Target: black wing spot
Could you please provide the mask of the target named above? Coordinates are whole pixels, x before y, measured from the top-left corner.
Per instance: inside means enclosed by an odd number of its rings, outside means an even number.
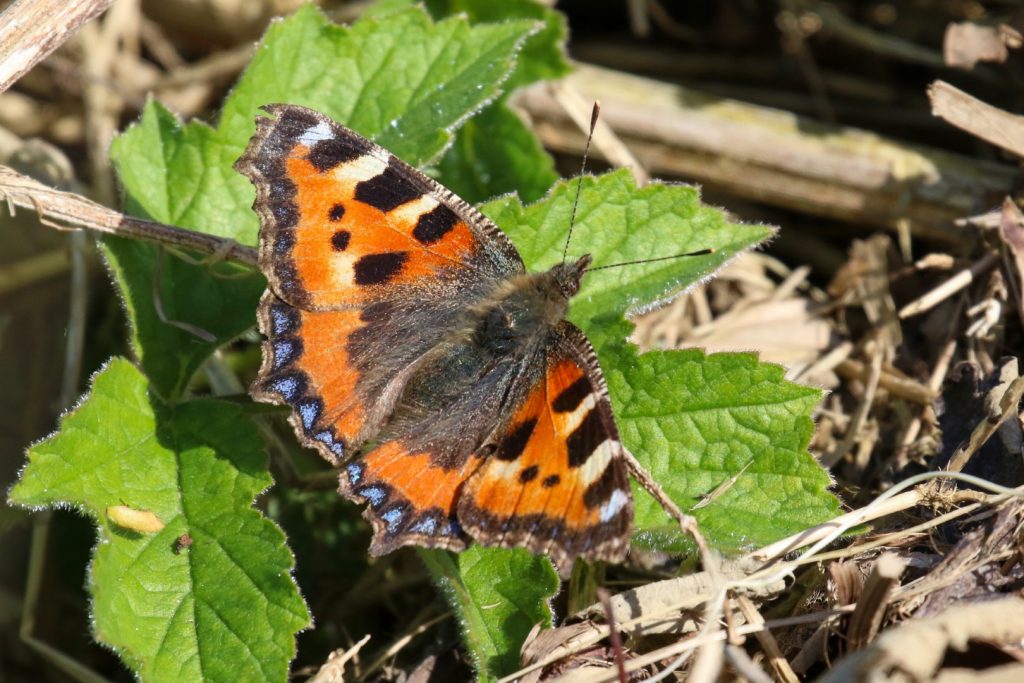
[[[330,221],[335,222],[340,221],[343,217],[345,213],[345,208],[343,204],[339,203],[335,203],[331,208],[328,213],[328,217]]]
[[[418,220],[412,234],[416,240],[425,245],[434,244],[443,238],[459,221],[458,215],[443,205],[439,205],[432,210],[421,215]]]
[[[365,255],[358,259],[354,265],[355,283],[359,285],[372,285],[385,284],[398,274],[408,259],[408,252],[386,252],[384,253]]]
[[[348,230],[338,230],[332,235],[331,240],[332,248],[336,251],[345,251],[350,242],[351,234]]]
[[[356,140],[346,139],[340,139],[336,137],[317,141],[307,155],[307,159],[316,170],[322,173],[330,170],[341,164],[358,158],[364,154],[367,149],[366,145],[356,144]]]
[[[591,392],[591,385],[589,380],[586,376],[582,376],[575,382],[560,393],[552,404],[553,409],[557,412],[562,413],[574,411],[584,400]]]
[[[536,465],[532,465],[520,471],[519,478],[521,483],[525,484],[536,479],[539,473],[539,467]]]
[[[600,416],[597,410],[591,410],[566,440],[568,452],[569,466],[578,467],[584,464],[596,448],[603,440],[602,436],[604,431]]]
[[[354,196],[356,200],[370,205],[385,213],[399,206],[422,196],[423,192],[412,184],[399,170],[390,165],[378,175],[356,184]]]
[[[542,486],[545,488],[552,488],[560,483],[560,476],[557,474],[552,474],[544,479],[542,482]]]
[[[514,461],[521,455],[525,448],[536,425],[536,418],[532,418],[521,423],[508,433],[498,446],[495,456],[499,459],[505,461]]]
[[[286,106],[276,120],[261,117],[260,121],[261,125],[273,125],[277,134],[284,139],[299,137],[308,130],[317,126],[320,121],[311,111]],[[261,107],[267,112],[276,113],[267,107]]]

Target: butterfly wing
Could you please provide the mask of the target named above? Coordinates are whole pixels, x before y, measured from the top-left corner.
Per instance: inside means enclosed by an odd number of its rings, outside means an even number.
[[[632,522],[632,500],[625,463],[602,374],[593,351],[583,332],[569,322],[560,323],[544,353],[543,373],[535,378],[511,419],[491,440],[493,452],[470,474],[457,502],[457,519],[469,535],[481,544],[495,546],[524,546],[536,553],[549,555],[559,564],[574,556],[613,561],[622,559],[628,547]]]
[[[471,338],[439,347],[406,385],[401,400],[376,447],[341,469],[340,493],[358,503],[368,504],[363,513],[375,531],[369,552],[382,555],[406,544],[460,550],[470,541],[462,529],[455,509],[465,483],[485,460],[480,447],[521,399],[521,374],[535,369],[513,356],[497,359]]]
[[[492,279],[523,271],[523,263],[511,242],[495,225],[466,202],[382,148],[314,110],[292,105],[276,104],[263,107],[272,117],[257,117],[257,130],[235,168],[250,178],[258,192],[254,207],[261,222],[259,262],[277,297],[303,310],[337,310],[395,298],[401,290],[468,270],[477,273],[477,279]]]
[[[259,263],[270,284],[259,308],[259,328],[266,336],[262,368],[251,392],[259,400],[292,406],[292,421],[300,440],[336,464],[373,435],[388,416],[412,365],[457,324],[467,305],[510,276],[524,270],[516,249],[494,224],[456,196],[378,146],[312,110],[289,104],[263,107],[271,116],[257,118],[257,130],[235,168],[250,178],[256,189],[255,209],[261,221]]]

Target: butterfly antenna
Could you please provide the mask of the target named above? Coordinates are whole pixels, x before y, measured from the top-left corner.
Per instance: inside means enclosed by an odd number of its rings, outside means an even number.
[[[563,251],[562,263],[565,263],[568,249],[573,229],[584,176],[591,142],[600,113],[600,102],[595,100],[593,107],[588,134],[582,159],[580,174],[578,180],[575,197],[572,209],[569,228]]]
[[[588,268],[587,272],[638,264],[643,264],[688,257],[708,255],[715,253],[715,248],[705,248],[697,251],[650,259],[641,259]]]

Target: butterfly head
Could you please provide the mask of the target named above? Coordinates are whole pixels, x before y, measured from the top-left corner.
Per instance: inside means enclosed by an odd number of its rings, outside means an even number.
[[[563,262],[553,267],[550,272],[559,290],[567,301],[578,293],[582,277],[588,270],[592,262],[592,257],[587,253],[574,262]]]

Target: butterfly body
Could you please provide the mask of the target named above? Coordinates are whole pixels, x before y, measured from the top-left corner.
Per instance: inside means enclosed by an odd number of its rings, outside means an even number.
[[[627,549],[632,519],[632,502],[618,437],[599,366],[583,333],[564,318],[590,262],[589,255],[535,274],[527,272],[517,251],[496,226],[466,203],[376,145],[311,110],[289,105],[264,107],[274,118],[259,118],[256,134],[237,166],[257,187],[255,208],[261,219],[260,264],[270,283],[259,310],[260,329],[266,336],[263,366],[252,392],[257,399],[292,406],[291,420],[301,441],[341,467],[340,493],[367,506],[364,514],[375,530],[370,552],[380,554],[408,544],[461,550],[472,540],[486,545],[523,546],[561,562],[569,558],[620,559]]]

